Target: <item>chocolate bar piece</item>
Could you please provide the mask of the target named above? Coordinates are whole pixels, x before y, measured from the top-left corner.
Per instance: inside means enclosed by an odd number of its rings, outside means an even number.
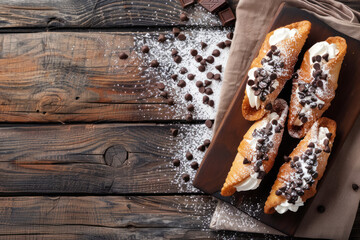
[[[221,21],[223,26],[229,26],[234,24],[236,19],[230,7],[227,8],[219,12],[218,15]]]
[[[195,0],[179,0],[181,5],[182,5],[183,8],[185,8],[195,3]]]
[[[198,3],[201,5],[210,12],[213,13],[219,12],[221,10],[227,6],[228,4],[226,0],[202,0]]]

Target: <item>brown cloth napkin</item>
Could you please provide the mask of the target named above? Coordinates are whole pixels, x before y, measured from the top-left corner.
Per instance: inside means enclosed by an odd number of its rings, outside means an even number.
[[[257,53],[253,51],[261,44],[269,24],[282,2],[286,2],[291,5],[307,11],[319,18],[338,31],[360,40],[360,13],[339,2],[328,0],[240,0],[236,10],[237,19],[232,46],[230,51],[225,73],[215,125],[215,131],[222,119],[252,60]],[[344,160],[335,162],[329,175],[337,177],[325,179],[329,182],[323,184],[294,236],[303,237],[341,239],[347,239],[350,233],[357,210],[360,198],[360,191],[355,192],[352,188],[353,183],[360,184],[360,162],[357,158],[360,154],[360,117],[356,122],[351,133],[346,141],[338,158]],[[210,225],[211,229],[222,230],[228,230],[248,232],[258,232],[274,234],[282,234],[276,230],[265,225],[226,203],[221,202],[217,206]],[[318,213],[316,209],[318,205],[323,205],[327,210],[323,213]],[[327,198],[330,190],[335,198]]]

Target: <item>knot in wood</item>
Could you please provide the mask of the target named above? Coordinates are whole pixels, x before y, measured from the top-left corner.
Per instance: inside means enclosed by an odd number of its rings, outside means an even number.
[[[125,162],[128,158],[128,153],[125,148],[121,145],[117,145],[110,147],[105,151],[104,158],[106,164],[110,166],[117,167],[118,167],[125,163]]]
[[[37,106],[37,109],[41,112],[45,111],[46,112],[57,112],[59,108],[60,108],[62,104],[61,105],[62,100],[60,96],[56,94],[51,94],[53,95],[48,95],[42,96]]]
[[[47,23],[47,27],[51,28],[55,28],[62,27],[65,25],[65,20],[61,19],[63,18],[54,17],[50,17],[49,19],[48,17]]]

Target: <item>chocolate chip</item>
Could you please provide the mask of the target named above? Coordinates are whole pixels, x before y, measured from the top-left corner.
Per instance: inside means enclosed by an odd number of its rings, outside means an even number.
[[[277,78],[277,74],[276,73],[272,73],[270,76],[270,80],[275,80]]]
[[[303,116],[305,117],[303,117],[300,119],[302,123],[306,123],[308,121],[307,117]]]
[[[125,59],[129,58],[127,57],[129,56],[125,53],[123,52],[119,54],[119,58],[124,60]]]
[[[213,94],[213,90],[210,88],[206,88],[205,91],[206,94],[209,95]]]
[[[201,65],[199,67],[198,65],[198,69],[200,72],[204,72],[205,70],[205,66]]]
[[[184,74],[188,72],[187,68],[183,67],[182,66],[179,72],[182,74]]]
[[[175,37],[178,36],[179,32],[180,34],[180,29],[175,27],[172,29],[172,33],[173,33]]]
[[[209,120],[209,119],[205,121],[205,125],[209,128],[211,128],[213,124],[212,120]]]
[[[275,52],[277,50],[277,46],[273,45],[271,45],[270,48],[272,52]]]
[[[359,190],[359,186],[357,184],[353,183],[352,185],[352,189],[356,192]]]
[[[320,64],[319,63],[315,63],[313,66],[314,69],[316,70],[320,70]]]
[[[158,42],[162,42],[162,43],[166,41],[167,39],[164,34],[160,34],[158,38]]]
[[[318,104],[319,111],[320,110],[325,106],[322,104]]]
[[[220,51],[218,49],[214,49],[216,50],[213,50],[212,55],[216,57],[220,56]]]
[[[310,155],[313,153],[312,150],[313,149],[307,149],[305,152],[305,154]]]
[[[275,194],[278,196],[282,195],[282,191],[278,190],[276,190]]]
[[[186,86],[186,82],[184,80],[180,80],[177,85],[177,86],[182,88]]]
[[[202,56],[198,55],[197,56],[196,54],[195,59],[197,62],[201,62],[203,60]]]
[[[201,81],[196,81],[196,85],[198,88],[203,86],[203,82]]]
[[[312,176],[315,180],[318,176],[318,173],[316,172],[312,174]]]
[[[253,86],[255,83],[255,81],[251,79],[249,79],[247,83],[249,86]],[[266,110],[266,107],[265,108]]]
[[[233,32],[228,32],[230,33],[226,33],[228,34],[226,35],[228,39],[232,40],[233,38]]]
[[[255,165],[259,167],[261,167],[262,163],[262,160],[257,160],[259,161],[256,161]]]
[[[214,67],[216,68],[219,72],[222,72],[222,65],[218,65]]]
[[[281,62],[279,65],[280,68],[284,68],[285,65],[284,62]]]
[[[207,62],[211,64],[214,62],[214,57],[210,56],[209,55],[206,59]]]
[[[203,49],[207,47],[208,45],[206,43],[202,42],[200,42],[201,46],[201,49]]]
[[[182,59],[182,57],[178,55],[174,57],[173,60],[177,63],[181,63]]]
[[[278,126],[276,126],[275,129],[275,133],[280,133],[281,132],[281,128]]]
[[[205,91],[205,87],[200,87],[199,90],[200,93],[204,93]]]
[[[187,77],[189,80],[194,80],[195,76],[194,74],[188,74]]]
[[[272,110],[272,105],[273,104],[269,103],[267,105],[266,103],[265,109],[268,110]]]
[[[277,125],[278,123],[279,122],[275,119],[274,118],[271,122],[273,125]]]
[[[164,91],[160,93],[160,96],[166,99],[167,97],[168,99],[168,92],[166,91]]]
[[[177,56],[178,54],[178,53],[177,49],[172,49],[171,55],[173,56]]]
[[[318,148],[316,148],[315,151],[316,154],[318,154],[322,152],[322,150]]]
[[[204,152],[205,150],[205,146],[204,145],[200,145],[197,149],[200,151]]]
[[[329,139],[325,139],[323,142],[324,145],[327,146],[329,145]]]
[[[314,146],[316,145],[312,142],[310,142],[307,147],[312,148],[316,147]]]
[[[191,94],[189,93],[185,94],[185,97],[184,97],[186,101],[192,101],[193,98]]]
[[[169,100],[168,98],[167,104],[171,106],[172,105],[174,105],[174,99],[170,98]]]
[[[185,182],[187,182],[191,179],[190,178],[189,174],[184,174],[183,173],[182,178]]]
[[[209,97],[205,95],[203,97],[203,103],[206,104],[208,103],[209,99]]]
[[[225,42],[219,42],[217,45],[219,48],[224,49],[226,47]]]
[[[171,77],[174,81],[177,80],[178,76],[177,74],[172,74]]]
[[[187,151],[186,154],[186,159],[188,160],[192,160],[193,158],[193,156],[191,152],[189,151]]]
[[[149,51],[149,47],[146,45],[144,45],[144,47],[143,45],[141,49],[142,53],[148,53]]]
[[[323,55],[322,57],[327,63],[328,61],[329,54],[327,53]]]
[[[183,21],[188,21],[189,20],[188,16],[184,13],[181,13],[180,16],[180,20]]]
[[[194,111],[194,105],[193,104],[190,104],[187,106],[187,110],[191,112]]]
[[[267,174],[263,171],[259,171],[257,178],[258,179],[263,179],[265,176]]]
[[[318,55],[316,57],[315,55],[315,59],[317,62],[321,62],[321,57],[322,56]]]
[[[186,36],[184,34],[180,33],[178,36],[178,39],[181,41],[185,41],[186,40]]]
[[[206,87],[212,84],[212,82],[213,81],[207,80],[204,81],[205,85],[204,83],[205,87]],[[206,92],[206,91],[205,90],[205,92]]]
[[[157,60],[153,60],[150,62],[150,66],[155,68],[159,66],[159,62]]]
[[[332,135],[333,134],[329,132],[329,133],[326,134],[326,137],[330,139]]]
[[[213,79],[214,75],[212,72],[208,72],[207,75],[206,75],[208,79]]]
[[[326,146],[324,150],[325,153],[330,153],[331,151],[330,147],[328,146]]]
[[[190,49],[190,53],[192,56],[196,56],[198,53],[198,51],[194,49],[192,49],[191,51]]]
[[[294,163],[295,162],[299,160],[299,158],[300,157],[296,156],[294,157],[293,158]]]
[[[180,160],[178,159],[174,159],[172,162],[174,166],[178,167],[179,165],[180,167]]]
[[[250,162],[246,157],[245,159],[244,157],[243,164],[249,164]]]
[[[174,128],[171,128],[170,131],[172,135],[172,136],[176,137],[178,134],[178,129]]]
[[[316,86],[322,88],[323,86],[323,82],[321,81],[316,81]]]
[[[267,52],[266,56],[270,58],[271,60],[273,53],[274,52],[270,51],[268,52]],[[269,61],[265,58],[262,59],[266,62]]]
[[[206,59],[204,59],[200,61],[200,64],[204,66],[208,65],[207,64],[207,63]]]
[[[317,208],[317,211],[320,213],[324,213],[326,209],[325,208],[323,205],[319,205]]]
[[[221,75],[219,74],[215,74],[214,76],[214,80],[220,81],[221,79]]]
[[[190,165],[192,169],[197,170],[199,166],[197,162],[196,163],[195,161],[190,164]]]
[[[226,47],[230,47],[232,42],[233,41],[227,40],[225,40],[225,43]]]
[[[185,117],[186,121],[189,122],[193,121],[193,115],[191,114],[186,114]]]
[[[203,144],[207,147],[210,145],[211,141],[209,139],[205,139]]]
[[[210,100],[208,104],[211,108],[212,107],[214,106],[214,100]]]

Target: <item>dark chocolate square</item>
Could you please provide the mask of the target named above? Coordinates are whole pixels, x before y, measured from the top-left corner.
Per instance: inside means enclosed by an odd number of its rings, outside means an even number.
[[[195,0],[179,0],[179,1],[183,8],[185,8],[195,3]]]
[[[219,12],[221,10],[227,6],[228,6],[228,4],[226,0],[202,0],[198,3],[201,5],[210,12],[213,13]]]
[[[229,7],[219,12],[218,15],[221,21],[223,26],[229,26],[234,24],[236,19],[234,14],[233,13],[231,8]]]

